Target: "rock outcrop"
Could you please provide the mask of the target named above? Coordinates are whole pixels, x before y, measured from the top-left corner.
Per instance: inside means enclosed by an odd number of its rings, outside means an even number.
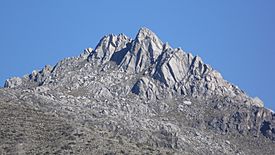
[[[127,48],[127,44],[132,40],[128,38],[128,37],[122,34],[118,35],[118,36],[111,34],[112,35],[105,36],[101,39],[95,50],[92,51],[89,57],[89,61],[99,64],[104,64],[109,61],[110,61],[111,58],[119,63],[119,61],[118,59],[123,56],[124,51],[121,51],[126,48]]]
[[[21,78],[17,77],[13,77],[11,78],[6,80],[4,86],[4,87],[9,88],[14,88],[21,85],[22,83],[22,82]]]
[[[158,57],[162,52],[163,47],[163,43],[160,40],[153,32],[146,28],[141,28],[138,33],[135,39],[135,40],[132,41],[131,46],[129,50],[126,54],[122,60],[120,64],[120,68],[121,68],[125,71],[131,73],[139,73],[143,71],[155,63]]]
[[[159,96],[159,92],[157,86],[151,81],[146,77],[142,77],[142,78],[138,80],[135,84],[132,89],[132,92],[145,98],[146,99],[153,100],[157,100],[155,99]]]

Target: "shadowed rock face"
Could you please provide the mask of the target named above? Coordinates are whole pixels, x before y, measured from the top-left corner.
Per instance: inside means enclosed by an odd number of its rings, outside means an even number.
[[[195,56],[178,48],[174,49],[167,44],[163,44],[156,34],[146,28],[141,28],[134,40],[122,34],[118,35],[107,35],[102,38],[95,49],[88,48],[78,57],[67,58],[57,63],[54,67],[46,66],[40,71],[35,71],[21,78],[17,77],[11,78],[6,81],[4,88],[0,89],[0,118],[2,118],[0,130],[0,137],[5,140],[0,142],[0,153],[52,154],[161,154],[273,154],[275,146],[275,114],[270,110],[264,108],[262,101],[258,98],[251,98],[236,86],[224,80],[220,73],[207,64],[203,62],[199,56]]]

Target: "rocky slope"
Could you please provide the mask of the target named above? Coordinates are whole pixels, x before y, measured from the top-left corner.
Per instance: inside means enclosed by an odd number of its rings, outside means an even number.
[[[162,42],[153,32],[146,28],[141,28],[134,40],[122,34],[104,36],[97,45],[95,49],[88,48],[78,57],[67,58],[59,62],[53,67],[47,65],[40,71],[35,71],[21,78],[15,77],[8,79],[5,83],[5,88],[0,89],[0,116],[1,120],[0,133],[0,154],[241,154],[274,154],[275,148],[275,113],[263,107],[262,101],[258,98],[251,98],[240,89],[222,78],[221,74],[209,65],[204,63],[200,58],[178,48],[174,49],[167,44]]]

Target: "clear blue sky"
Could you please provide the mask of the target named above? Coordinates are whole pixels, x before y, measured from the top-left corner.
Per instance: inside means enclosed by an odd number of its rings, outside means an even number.
[[[200,55],[205,62],[210,64],[216,69],[221,72],[225,79],[237,85],[244,90],[251,96],[259,96],[265,103],[266,107],[275,109],[275,10],[275,0],[249,0],[245,1],[237,0],[188,0],[140,0],[136,1],[122,0],[113,1],[109,0],[47,0],[43,1],[39,0],[0,0],[0,50],[1,54],[0,69],[0,84],[3,84],[5,79],[12,76],[22,76],[29,73],[35,69],[41,69],[45,64],[49,64],[53,65],[60,60],[66,57],[79,55],[84,48],[91,47],[95,47],[99,40],[102,36],[111,33],[117,34],[123,33],[131,37],[134,37],[139,28],[143,26],[147,27],[156,32],[163,42],[168,42],[174,47],[181,47],[186,51],[191,52],[195,55]]]

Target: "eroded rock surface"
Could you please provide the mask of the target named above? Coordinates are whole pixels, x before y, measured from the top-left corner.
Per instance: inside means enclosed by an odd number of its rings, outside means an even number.
[[[21,78],[17,77],[13,77],[11,78],[6,80],[4,86],[4,87],[9,88],[14,88],[21,85],[22,83],[22,82]]]
[[[258,98],[252,98],[236,86],[223,79],[220,73],[209,65],[204,63],[199,56],[194,56],[179,48],[173,48],[159,39],[156,34],[146,28],[141,28],[134,40],[122,34],[118,35],[111,34],[103,37],[95,48],[87,48],[77,57],[67,58],[59,62],[53,67],[47,65],[40,71],[34,71],[29,75],[19,78],[12,78],[7,80],[4,87],[0,89],[0,134],[1,138],[0,145],[0,153],[7,154],[235,154],[274,154],[275,149],[275,116],[274,112],[265,108],[262,101]]]

